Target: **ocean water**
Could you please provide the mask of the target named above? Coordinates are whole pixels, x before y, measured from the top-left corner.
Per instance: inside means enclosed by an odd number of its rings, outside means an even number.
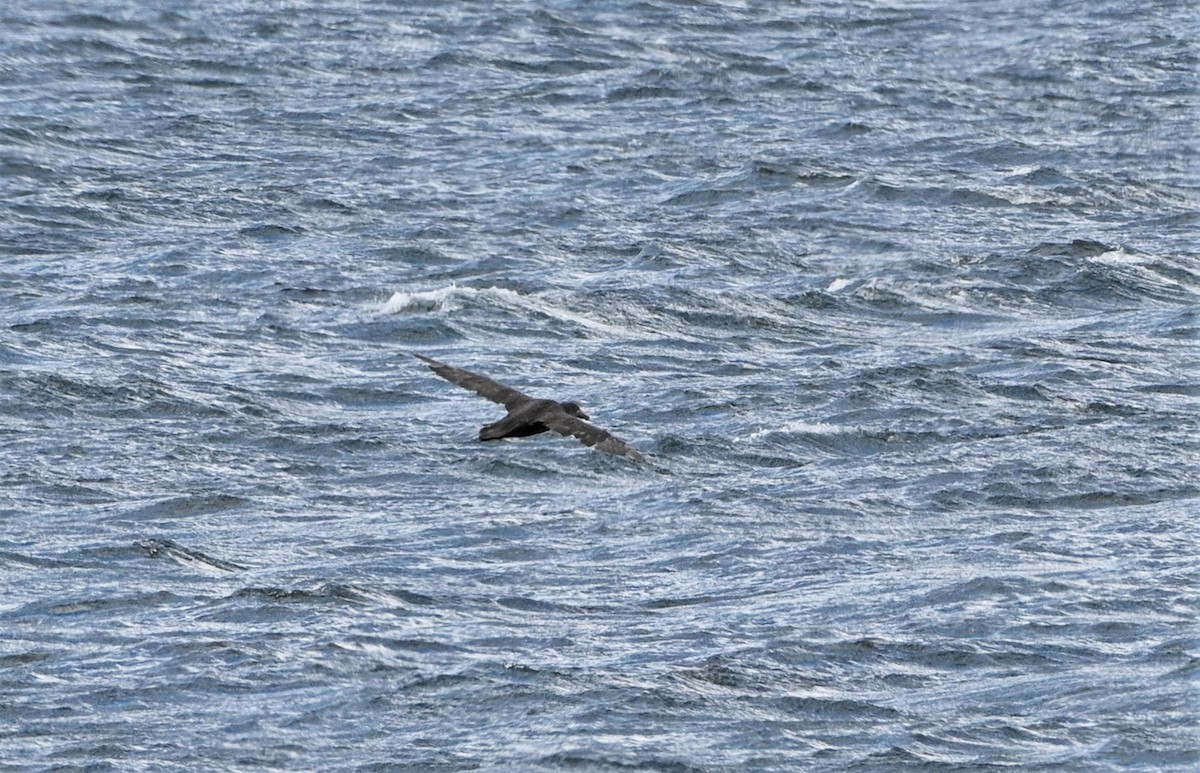
[[[1197,10],[1192,2],[566,2],[15,2],[0,6],[0,765],[5,770],[687,771],[912,770],[1191,770],[1200,764],[1198,356]],[[429,373],[413,351],[488,374],[530,393],[574,400],[648,459],[613,458],[556,435],[480,444],[474,434],[501,409]]]

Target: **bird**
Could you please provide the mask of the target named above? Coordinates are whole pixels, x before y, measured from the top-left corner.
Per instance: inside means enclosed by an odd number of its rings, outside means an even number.
[[[488,441],[514,437],[525,437],[552,430],[566,437],[574,437],[585,445],[609,454],[639,460],[645,459],[641,452],[606,430],[590,423],[590,418],[577,403],[572,401],[560,402],[550,399],[534,398],[487,376],[449,365],[419,353],[412,353],[416,358],[427,364],[434,373],[446,380],[505,406],[507,413],[505,417],[480,429],[479,441]]]

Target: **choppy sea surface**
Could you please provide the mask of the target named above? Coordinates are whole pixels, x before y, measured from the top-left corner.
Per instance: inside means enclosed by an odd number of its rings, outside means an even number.
[[[1059,769],[1188,771],[1200,764],[1198,357],[1197,11],[1193,2],[567,2],[15,2],[0,5],[0,767],[5,770],[710,771]],[[571,399],[648,456],[645,462],[607,456],[557,435],[481,444],[474,435],[502,409],[433,376],[412,351],[491,375],[533,394]]]

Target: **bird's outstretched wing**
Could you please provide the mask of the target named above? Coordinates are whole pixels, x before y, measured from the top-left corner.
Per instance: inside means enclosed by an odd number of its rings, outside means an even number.
[[[533,399],[521,392],[486,376],[452,366],[423,355],[414,353],[414,356],[427,364],[433,372],[450,382],[472,391],[494,402],[502,404],[510,411],[516,406]]]
[[[585,445],[613,455],[622,456],[637,460],[646,458],[636,449],[607,431],[588,422],[570,415],[562,411],[547,411],[541,418],[542,423],[564,436],[576,438]]]

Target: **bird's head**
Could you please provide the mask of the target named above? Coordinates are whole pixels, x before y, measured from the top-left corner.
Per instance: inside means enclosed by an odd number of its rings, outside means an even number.
[[[572,416],[586,420],[591,419],[576,402],[564,402],[559,404],[566,413]]]

